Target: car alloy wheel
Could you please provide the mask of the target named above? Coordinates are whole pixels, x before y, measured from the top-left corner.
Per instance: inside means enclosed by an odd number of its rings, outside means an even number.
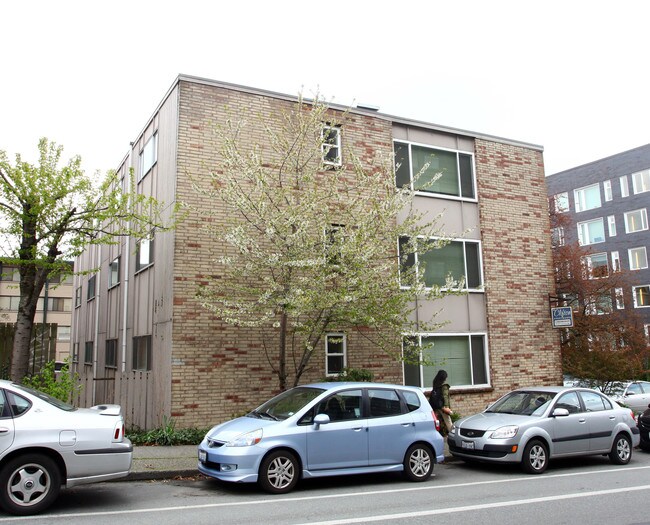
[[[34,455],[17,457],[7,463],[0,474],[0,505],[7,512],[18,515],[36,514],[50,506],[59,494],[61,482],[61,475],[55,462],[46,456],[38,454]]]
[[[522,463],[522,467],[525,472],[533,474],[540,474],[544,472],[548,465],[548,451],[544,443],[538,440],[531,440],[526,446],[523,453]]]
[[[259,482],[263,489],[268,492],[276,494],[286,493],[292,490],[298,482],[298,462],[294,454],[288,451],[281,450],[273,452],[264,458],[260,467]]]
[[[412,481],[425,481],[430,477],[434,466],[431,449],[427,445],[421,444],[413,444],[406,452],[404,463],[404,472],[407,478]]]
[[[630,440],[628,436],[622,433],[617,435],[612,447],[612,449],[609,455],[610,461],[615,464],[622,465],[629,463],[632,453],[632,449]]]

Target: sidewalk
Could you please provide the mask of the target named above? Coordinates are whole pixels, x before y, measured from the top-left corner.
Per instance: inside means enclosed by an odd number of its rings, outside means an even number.
[[[150,480],[171,479],[179,477],[188,477],[200,475],[197,468],[198,458],[197,445],[185,445],[181,446],[134,446],[132,467],[129,475],[125,478],[121,478],[117,481],[129,481]],[[445,442],[445,461],[452,460]]]

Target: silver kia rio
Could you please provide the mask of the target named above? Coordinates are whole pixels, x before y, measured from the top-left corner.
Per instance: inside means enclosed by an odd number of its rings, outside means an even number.
[[[482,412],[457,421],[448,436],[449,451],[453,456],[469,461],[508,463],[520,463],[525,472],[539,474],[545,471],[550,459],[582,455],[608,455],[613,464],[626,464],[630,461],[633,447],[639,445],[640,435],[631,409],[620,407],[617,403],[601,393],[591,389],[567,387],[530,387],[512,391],[499,399]]]

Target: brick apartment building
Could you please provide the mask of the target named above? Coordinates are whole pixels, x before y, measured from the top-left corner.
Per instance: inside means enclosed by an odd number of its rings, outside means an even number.
[[[413,161],[418,155],[434,153],[458,180],[456,190],[418,192],[416,206],[431,213],[444,212],[442,221],[446,232],[470,231],[453,243],[468,276],[465,295],[449,296],[423,308],[424,315],[443,308],[442,317],[451,321],[436,333],[420,334],[425,339],[434,338],[436,351],[448,358],[454,408],[466,415],[515,386],[560,383],[561,375],[558,334],[550,327],[549,296],[553,289],[549,224],[542,147],[386,115],[372,109],[331,107],[333,112],[348,110],[339,135],[342,150],[351,149],[360,159],[369,152],[397,153]],[[211,272],[220,246],[202,230],[200,217],[191,214],[173,231],[155,234],[153,238],[136,244],[133,238],[120,245],[92,248],[76,261],[80,269],[101,266],[100,274],[76,277],[73,334],[75,365],[85,384],[79,403],[117,402],[125,408],[128,424],[149,429],[160,425],[165,417],[173,417],[179,426],[207,426],[250,409],[277,391],[277,378],[271,375],[262,347],[262,329],[236,328],[222,323],[196,302],[197,283]],[[185,202],[198,211],[215,205],[193,189],[191,180],[208,183],[210,170],[219,163],[212,127],[233,114],[259,114],[269,118],[296,105],[297,97],[183,75],[177,78],[136,140],[117,171],[124,175],[133,166],[140,191],[166,203]],[[318,380],[328,373],[327,356],[342,352],[342,363],[347,367],[371,369],[375,380],[429,386],[435,370],[394,362],[351,334],[345,334],[345,343],[329,347],[327,338],[312,360],[313,368],[302,381]],[[396,177],[408,181],[412,174],[403,163]],[[263,129],[251,130],[250,142],[264,140]]]
[[[557,210],[567,214],[575,226],[567,231],[557,232],[557,239],[569,243],[578,241],[580,245],[591,248],[588,265],[608,272],[620,269],[630,272],[630,288],[616,291],[617,298],[611,302],[619,309],[633,309],[643,320],[646,335],[650,337],[650,268],[648,264],[647,248],[650,243],[650,231],[648,225],[648,198],[650,190],[650,144],[648,144],[551,175],[547,179],[548,192],[551,203]]]

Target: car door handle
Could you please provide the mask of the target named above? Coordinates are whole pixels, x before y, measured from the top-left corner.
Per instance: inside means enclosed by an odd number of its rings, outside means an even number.
[[[579,418],[579,423],[585,423],[586,421],[586,419],[585,418],[581,418],[580,420]]]
[[[414,426],[414,423],[410,422],[406,423],[403,423],[400,425],[406,428],[407,427]]]
[[[610,421],[611,420],[615,420],[617,418],[614,416],[609,416]]]
[[[358,432],[363,430],[363,427],[356,427],[352,428],[353,431]]]
[[[10,432],[10,429],[5,427],[0,427],[0,434],[2,434]]]

